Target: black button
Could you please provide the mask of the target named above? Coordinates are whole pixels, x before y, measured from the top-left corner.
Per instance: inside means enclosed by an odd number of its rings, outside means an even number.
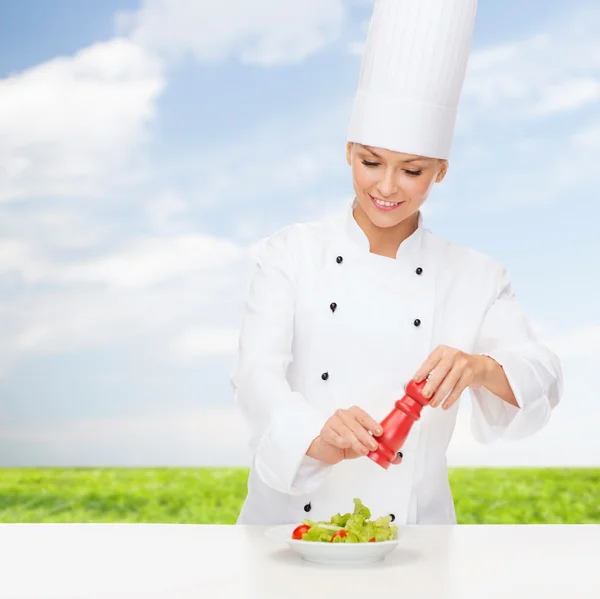
[[[304,511],[306,512],[310,512],[311,510],[311,504],[310,502],[304,506]]]
[[[401,458],[403,458],[403,454],[400,450],[398,453],[397,451],[397,456]]]
[[[395,518],[395,516],[392,512],[392,514],[390,514],[391,518],[391,522],[394,522]]]
[[[342,263],[343,259],[343,257],[341,256],[337,256],[336,260],[338,264]]]
[[[423,271],[424,270],[420,267],[419,266],[416,270],[416,274],[421,275]]]
[[[330,304],[330,309],[333,311],[331,312],[335,312],[336,308],[337,308],[337,304],[334,302]]]
[[[415,319],[414,323],[415,324],[413,325],[418,327],[421,323],[420,319]]]
[[[322,374],[321,377],[323,380],[327,380],[329,377],[328,373],[326,372]]]

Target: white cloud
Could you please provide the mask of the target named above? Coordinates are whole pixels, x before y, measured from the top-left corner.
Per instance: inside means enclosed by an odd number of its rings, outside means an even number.
[[[105,219],[95,218],[81,206],[75,208],[53,205],[51,201],[30,203],[26,209],[19,205],[19,209],[11,210],[7,205],[2,212],[0,219],[0,244],[5,243],[9,245],[21,244],[25,252],[32,253],[38,251],[47,252],[51,249],[56,250],[84,250],[108,242],[114,234],[115,224]],[[0,273],[3,269],[3,265],[19,265],[19,261],[6,255],[0,250]]]
[[[600,100],[600,78],[582,77],[581,78],[573,77],[573,78],[548,86],[542,90],[539,100],[532,109],[533,114],[545,115],[563,111],[576,110],[590,103]]]
[[[212,235],[177,233],[138,237],[118,247],[109,239],[111,249],[107,249],[104,231],[90,226],[80,230],[80,224],[89,224],[79,212],[57,212],[54,219],[44,210],[28,212],[31,218],[23,219],[8,211],[0,220],[0,230],[7,236],[0,240],[0,274],[9,285],[10,293],[4,295],[0,308],[3,332],[0,338],[0,377],[7,375],[16,364],[32,356],[48,355],[99,347],[120,347],[126,344],[146,344],[158,357],[183,362],[202,357],[230,354],[235,350],[237,326],[250,270],[249,247]]]
[[[0,240],[0,274],[17,274],[25,280],[34,280],[40,271],[39,259],[34,253],[33,249],[25,242],[15,239]]]
[[[251,266],[249,249],[226,240],[207,236],[197,235],[158,239],[137,240],[121,253],[115,252],[94,259],[74,258],[70,261],[46,260],[31,254],[25,244],[17,244],[2,254],[6,271],[8,259],[12,256],[12,273],[16,273],[27,283],[45,283],[34,293],[28,292],[29,286],[16,286],[13,294],[0,305],[0,313],[5,324],[0,342],[0,366],[5,375],[18,361],[33,355],[46,355],[97,347],[118,347],[131,343],[144,344],[159,357],[183,361],[196,357],[231,353]]]
[[[470,403],[460,407],[455,431],[447,453],[448,464],[452,467],[458,466],[475,467],[479,466],[494,467],[597,467],[600,463],[600,443],[590,444],[591,439],[594,439],[594,432],[591,426],[582,426],[581,415],[565,419],[563,405],[556,408],[547,426],[536,434],[528,438],[516,441],[499,441],[489,444],[479,444],[472,436],[470,425]],[[574,394],[569,393],[564,401],[571,401]]]
[[[154,232],[165,234],[176,233],[185,228],[182,218],[184,217],[187,204],[184,198],[172,191],[166,191],[153,198],[148,198],[145,203],[145,210],[144,221]]]
[[[115,39],[83,49],[73,56],[57,58],[0,81],[0,202],[33,196],[100,196],[126,166],[133,168],[137,164],[131,160],[132,153],[147,136],[147,127],[155,113],[154,102],[165,86],[160,63],[139,45],[124,39]]]
[[[311,0],[290,5],[273,0],[263,0],[249,4],[240,0],[208,4],[180,1],[147,0],[138,11],[120,15],[119,22],[128,35],[84,48],[73,56],[57,58],[0,81],[0,202],[35,196],[62,197],[102,196],[111,185],[144,176],[146,164],[142,144],[149,139],[149,126],[155,117],[156,100],[165,87],[164,65],[155,52],[166,52],[167,57],[189,51],[202,61],[224,60],[233,55],[245,62],[264,66],[300,61],[339,37],[344,16],[343,0],[333,0],[327,3]],[[229,179],[213,176],[214,193]],[[299,164],[299,175],[312,166]]]
[[[352,102],[346,101],[324,106],[316,113],[290,116],[280,114],[274,117],[267,117],[251,125],[233,141],[222,143],[217,139],[206,152],[191,153],[168,160],[162,165],[165,173],[186,174],[186,179],[192,182],[195,191],[194,202],[204,207],[221,206],[231,206],[233,218],[239,213],[244,220],[253,206],[255,215],[268,201],[270,214],[284,208],[288,211],[292,197],[315,190],[328,174],[346,167],[345,156],[345,129]],[[220,156],[215,163],[214,155]]]
[[[190,273],[228,268],[230,264],[243,257],[245,249],[226,239],[208,235],[190,234],[186,235],[155,237],[139,237],[122,248],[113,250],[93,258],[75,258],[52,261],[48,256],[48,250],[54,249],[23,240],[11,239],[0,241],[0,272],[18,274],[22,280],[28,283],[45,282],[71,284],[98,284],[105,288],[140,288],[165,283]]]
[[[586,151],[592,151],[595,156],[597,152],[600,152],[600,121],[595,121],[581,130],[574,133],[571,139],[571,143],[574,148]]]
[[[120,30],[125,31],[137,42],[172,57],[191,52],[200,62],[216,62],[235,57],[243,63],[265,66],[297,62],[316,52],[339,37],[344,15],[343,0],[304,0],[300,2],[282,2],[278,0],[256,0],[250,3],[245,0],[221,0],[217,2],[191,2],[187,0],[144,0],[140,10],[130,13],[120,13],[118,20]]]
[[[600,324],[592,324],[588,325],[580,326],[561,334],[554,335],[546,341],[551,348],[564,360],[580,359],[589,360],[596,362],[600,361]]]
[[[545,23],[543,30],[524,39],[474,51],[470,57],[463,94],[464,120],[472,122],[477,118],[505,121],[519,119],[529,119],[576,110],[600,99],[600,41],[597,35],[600,13],[597,9],[577,11],[567,16],[561,15],[560,22]]]
[[[349,54],[360,57],[362,60],[366,46],[365,42],[353,42],[348,45],[347,50]]]
[[[72,419],[57,423],[6,428],[0,427],[0,445],[10,446],[15,451],[11,454],[5,454],[0,462],[1,466],[42,466],[48,464],[55,466],[230,466],[249,465],[251,457],[247,445],[248,431],[239,411],[233,407],[218,407],[203,405],[193,409],[183,410],[175,408],[127,417],[112,418]],[[36,447],[30,460],[19,459],[18,450],[20,446]]]
[[[178,337],[174,339],[172,346],[172,355],[183,361],[196,360],[207,356],[224,355],[232,355],[236,353],[238,347],[239,329],[214,329],[203,327],[198,329],[186,331]]]
[[[181,235],[176,237],[154,238],[139,238],[132,242],[128,247],[89,261],[80,261],[71,265],[63,265],[52,273],[56,279],[64,282],[85,283],[98,283],[104,286],[119,288],[130,287],[138,288],[170,282],[187,274],[204,271],[225,270],[235,261],[242,257],[244,250],[228,240],[208,235]]]
[[[457,194],[466,195],[462,208],[467,211],[496,212],[512,211],[523,205],[550,205],[576,196],[581,205],[594,202],[593,188],[600,151],[600,127],[596,115],[590,120],[584,108],[592,101],[600,101],[600,41],[586,29],[581,31],[573,24],[583,19],[582,13],[557,33],[550,32],[541,36],[493,49],[476,52],[471,80],[467,82],[459,115],[452,168],[468,174],[469,193],[465,194],[465,179],[460,180],[461,188],[455,187],[452,177],[443,183],[442,194],[452,197]],[[554,56],[557,47],[570,49],[560,59]],[[540,128],[540,118],[550,118],[549,125]],[[483,146],[487,149],[480,155],[472,149]],[[596,11],[596,21],[600,23],[600,11]]]

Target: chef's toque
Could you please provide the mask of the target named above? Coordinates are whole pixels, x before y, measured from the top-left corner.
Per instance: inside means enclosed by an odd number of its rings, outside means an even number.
[[[348,141],[415,155],[445,159],[449,157],[459,102],[468,59],[478,0],[375,0],[373,13],[368,33],[357,90],[352,111]]]

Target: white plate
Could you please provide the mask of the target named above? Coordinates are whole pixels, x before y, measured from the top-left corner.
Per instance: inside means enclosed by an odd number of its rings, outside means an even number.
[[[274,540],[287,543],[292,550],[300,555],[302,559],[311,562],[327,564],[348,564],[352,565],[377,562],[383,560],[389,553],[395,549],[399,542],[398,538],[389,541],[356,543],[337,543],[315,542],[292,539],[292,534],[297,525],[281,525],[270,528],[265,532],[266,536]]]

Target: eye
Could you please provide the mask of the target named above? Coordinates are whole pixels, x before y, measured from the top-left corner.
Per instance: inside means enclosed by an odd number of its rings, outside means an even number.
[[[362,164],[363,164],[368,167],[374,167],[379,165],[379,163],[375,162],[370,162],[364,159],[362,160]]]
[[[422,170],[418,170],[414,171],[408,170],[405,169],[404,172],[410,176],[416,177],[422,174]]]

